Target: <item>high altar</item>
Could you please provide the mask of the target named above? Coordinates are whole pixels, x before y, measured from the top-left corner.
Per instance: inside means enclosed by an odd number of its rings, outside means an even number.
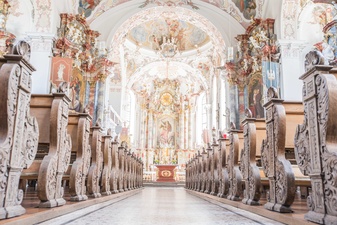
[[[173,181],[184,180],[183,176],[180,180],[178,174],[184,174],[185,163],[194,155],[194,150],[192,146],[192,122],[195,118],[195,114],[192,113],[194,107],[190,95],[192,95],[194,90],[191,84],[188,85],[182,84],[178,78],[174,79],[163,78],[154,80],[150,87],[150,92],[144,92],[141,101],[143,101],[142,107],[146,109],[146,113],[142,118],[144,129],[140,135],[145,142],[140,144],[146,148],[140,150],[142,159],[145,163],[145,170],[152,173],[152,180],[163,181]],[[190,89],[190,91],[186,93],[186,89]],[[171,68],[168,62],[167,66]]]

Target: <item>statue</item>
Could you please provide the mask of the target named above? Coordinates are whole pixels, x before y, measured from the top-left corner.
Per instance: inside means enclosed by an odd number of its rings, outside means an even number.
[[[57,81],[64,81],[63,77],[64,71],[64,69],[67,67],[65,65],[61,63],[58,68],[57,76],[58,75]]]

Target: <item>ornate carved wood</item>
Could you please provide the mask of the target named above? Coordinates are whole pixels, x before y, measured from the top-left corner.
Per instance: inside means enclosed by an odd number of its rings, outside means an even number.
[[[198,151],[197,160],[197,169],[196,173],[197,179],[197,186],[196,191],[198,191],[198,193],[201,189],[202,183],[202,154],[201,156],[200,151]]]
[[[190,189],[190,169],[191,165],[190,164],[190,160],[188,160],[188,162],[186,164],[185,175],[186,173],[185,178],[185,187],[186,189]]]
[[[219,166],[218,168],[220,176],[220,186],[219,190],[218,197],[224,198],[227,197],[229,189],[229,176],[227,168],[226,170],[227,162],[227,157],[228,153],[226,151],[226,146],[228,142],[228,139],[223,138],[222,132],[221,134],[220,132],[219,145],[219,152],[220,150],[219,157]]]
[[[138,180],[138,188],[144,187],[143,186],[143,169],[144,165],[142,161],[139,159],[138,160],[138,175],[139,173]]]
[[[195,173],[194,168],[195,170],[194,165],[194,160],[195,158],[193,157],[190,162],[190,189],[192,190],[194,189]]]
[[[111,153],[112,163],[110,179],[110,182],[111,192],[114,194],[119,192],[118,187],[119,166],[118,151],[118,140],[116,135],[112,143],[112,149]]]
[[[243,191],[242,188],[242,176],[241,172],[239,168],[239,146],[240,148],[239,139],[239,133],[242,133],[242,131],[238,130],[237,131],[233,122],[231,128],[229,135],[229,147],[228,164],[227,168],[229,177],[229,190],[228,194],[227,199],[235,201],[239,201]]]
[[[206,190],[206,186],[207,172],[207,161],[206,163],[207,159],[207,153],[204,148],[202,154],[202,175],[201,173],[202,179],[202,183],[200,192],[204,192]]]
[[[192,161],[192,170],[193,176],[192,174],[193,180],[193,186],[192,190],[196,191],[197,189],[198,176],[197,171],[197,167],[198,159],[196,154]]]
[[[136,157],[134,153],[133,152],[131,157],[132,167],[132,175],[131,188],[132,190],[136,188],[136,165],[137,167]]]
[[[103,167],[101,181],[102,191],[102,195],[109,195],[111,194],[110,181],[111,172],[112,164],[112,141],[111,130],[108,130],[107,135],[105,135],[102,137],[103,143],[102,141],[103,161]]]
[[[337,209],[336,205],[337,193],[337,186],[336,182],[337,172],[337,150],[336,146],[337,140],[336,132],[337,122],[336,118],[337,106],[337,74],[335,69],[331,70],[332,66],[315,66],[299,78],[302,79],[304,84],[303,89],[304,119],[303,124],[297,127],[295,138],[295,154],[297,162],[303,174],[309,174],[312,186],[312,191],[310,195],[307,199],[307,203],[310,211],[304,216],[307,220],[322,224],[336,224],[337,218]]]
[[[206,175],[205,180],[206,184],[205,185],[205,189],[204,193],[209,194],[211,192],[212,180],[212,162],[212,149],[209,143],[208,146],[206,150],[207,151],[206,168]]]
[[[71,196],[70,199],[72,201],[81,201],[89,199],[86,193],[86,179],[89,170],[91,157],[91,149],[89,144],[90,124],[91,118],[89,114],[83,113],[69,113],[68,131],[72,139],[72,152],[76,153],[76,158],[71,167],[69,181],[69,192]]]
[[[260,187],[261,189],[261,182],[260,173],[259,169],[256,164],[256,131],[255,118],[252,118],[252,114],[249,109],[246,109],[246,119],[242,122],[244,129],[244,147],[242,151],[241,164],[240,162],[241,167],[241,171],[245,184],[244,197],[242,202],[249,205],[259,205],[259,201],[261,196]]]
[[[213,152],[212,157],[212,165],[211,169],[212,177],[211,195],[217,195],[219,191],[219,183],[220,185],[219,178],[218,168],[219,162],[219,145],[214,138],[212,145]]]
[[[31,95],[31,75],[34,69],[22,55],[5,55],[0,61],[0,89],[2,93],[0,99],[0,108],[2,109],[0,115],[0,152],[1,158],[0,163],[1,167],[0,176],[1,181],[0,192],[0,219],[13,217],[21,215],[25,213],[25,209],[21,205],[23,197],[23,191],[18,189],[19,185],[20,176],[22,169],[30,167],[36,154],[38,145],[38,137],[39,133],[37,119],[31,116],[29,107]]]
[[[126,146],[126,148],[124,150],[124,166],[123,185],[124,191],[128,191],[128,185],[129,173],[129,169],[128,171],[129,167],[128,154],[128,146]]]
[[[45,155],[42,160],[35,160],[34,163],[41,164],[36,168],[39,168],[38,175],[37,192],[38,196],[41,201],[38,207],[49,208],[64,205],[66,202],[63,197],[62,177],[69,165],[72,145],[70,136],[67,131],[69,106],[70,99],[63,93],[54,93],[50,95],[32,95],[30,107],[32,114],[36,116],[39,126],[40,135],[39,136],[39,151],[42,151]]]
[[[118,155],[119,167],[118,184],[118,188],[119,192],[124,192],[124,179],[123,181],[124,175],[124,165],[125,163],[124,156],[125,158],[124,153],[126,148],[126,144],[123,140],[120,147],[118,147]]]
[[[90,138],[91,152],[91,156],[92,160],[91,161],[91,165],[89,169],[88,178],[87,184],[89,197],[91,197],[96,198],[101,197],[100,188],[100,180],[103,168],[103,163],[102,142],[102,138],[101,127],[97,126],[95,126],[91,128]]]
[[[132,172],[131,168],[132,170],[131,154],[130,149],[127,154],[128,170],[127,185],[127,189],[130,190],[131,190],[131,182],[132,176]]]
[[[267,138],[263,140],[263,143],[261,148],[262,160],[262,165],[265,173],[269,180],[270,187],[269,192],[268,201],[265,205],[265,208],[273,211],[282,212],[292,212],[291,207],[290,207],[294,200],[295,194],[295,179],[290,162],[285,159],[285,148],[286,126],[286,115],[285,110],[282,104],[283,100],[280,99],[275,88],[270,88],[268,91],[268,101],[264,106],[266,110],[266,130]]]

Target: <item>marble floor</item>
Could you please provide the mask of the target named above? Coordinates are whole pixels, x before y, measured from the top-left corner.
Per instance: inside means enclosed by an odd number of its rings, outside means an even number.
[[[188,193],[184,188],[154,187],[146,187],[139,193],[126,199],[114,202],[102,208],[98,209],[88,207],[88,208],[64,215],[40,224],[47,225],[67,224],[74,225],[103,225],[107,224],[120,225],[150,225],[154,224],[165,225],[183,225],[187,224],[200,225],[210,225],[223,224],[234,225],[238,224],[242,225],[249,224],[282,224],[280,223],[246,211],[218,202],[208,201],[197,197]]]

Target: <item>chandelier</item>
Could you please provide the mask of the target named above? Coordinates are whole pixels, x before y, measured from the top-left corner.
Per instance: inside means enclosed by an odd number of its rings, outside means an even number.
[[[160,48],[159,52],[163,57],[167,58],[171,58],[175,56],[179,51],[176,42],[176,38],[172,37],[170,38],[166,38],[164,35],[162,43],[160,46]]]

